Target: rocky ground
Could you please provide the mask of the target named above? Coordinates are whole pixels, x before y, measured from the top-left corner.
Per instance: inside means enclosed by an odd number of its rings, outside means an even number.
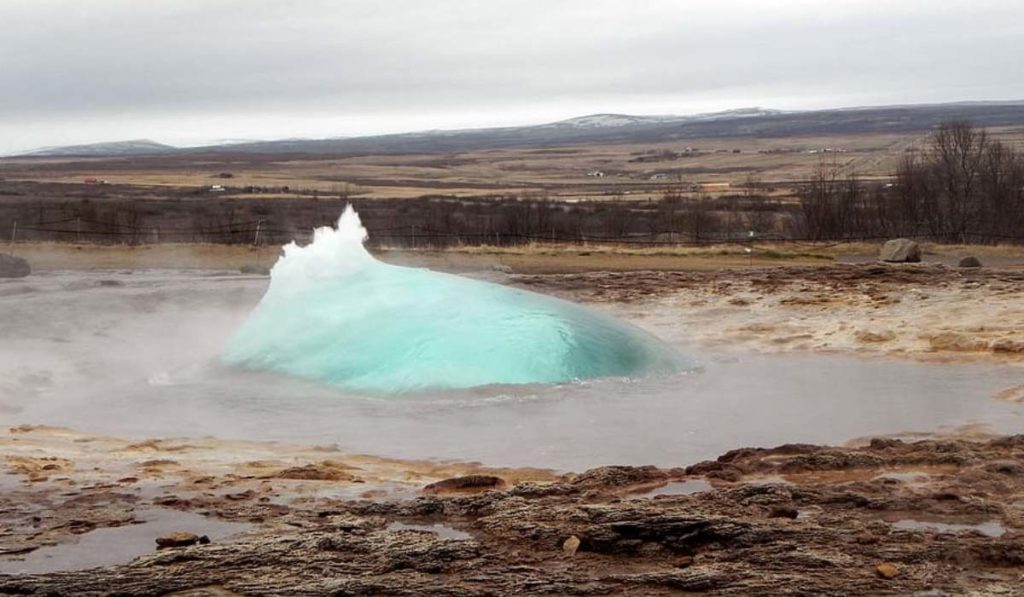
[[[991,439],[873,440],[860,448],[789,445],[768,449],[741,449],[683,468],[605,467],[566,476],[531,470],[488,470],[467,466],[389,461],[341,454],[328,447],[297,448],[270,444],[170,441],[132,442],[49,428],[14,428],[1,436],[8,474],[0,501],[0,563],[6,572],[53,543],[72,546],[105,529],[129,529],[152,509],[203,515],[182,526],[186,545],[158,549],[155,535],[141,556],[96,569],[25,575],[0,575],[0,594],[282,595],[676,594],[680,593],[817,595],[947,594],[1014,595],[1024,586],[1024,435]],[[213,523],[240,522],[237,534],[189,545]]]
[[[514,276],[515,283],[532,289],[591,302],[627,305],[631,316],[642,318],[645,310],[670,313],[692,341],[707,346],[722,346],[767,352],[801,351],[857,353],[957,361],[973,359],[1024,361],[1024,270],[1017,268],[960,269],[939,265],[863,264],[700,271],[646,271]]]

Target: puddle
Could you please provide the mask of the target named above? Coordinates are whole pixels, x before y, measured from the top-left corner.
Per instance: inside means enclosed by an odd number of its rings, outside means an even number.
[[[392,522],[384,529],[388,531],[395,531],[410,530],[430,532],[441,537],[458,540],[465,540],[472,539],[472,535],[468,533],[440,523],[428,524],[408,524],[400,522]]]
[[[1006,529],[999,521],[990,521],[974,524],[961,524],[931,521],[924,521],[912,519],[901,519],[890,522],[895,529],[910,530],[927,530],[952,534],[970,531],[978,532],[988,537],[1000,537],[1006,533]]]
[[[0,560],[0,574],[39,574],[86,569],[127,563],[139,556],[156,551],[155,539],[162,535],[179,531],[191,532],[208,536],[213,542],[247,531],[253,525],[224,521],[195,514],[162,509],[148,509],[136,512],[136,517],[141,523],[93,530],[78,537],[76,542],[40,548],[15,560],[9,559]]]
[[[701,479],[690,479],[682,481],[672,482],[644,493],[638,497],[653,498],[661,496],[690,495],[714,490],[713,486],[705,480]]]

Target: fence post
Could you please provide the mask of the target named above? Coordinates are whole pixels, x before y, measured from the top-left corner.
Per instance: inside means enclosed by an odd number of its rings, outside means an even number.
[[[262,219],[258,219],[257,225],[254,238],[253,245],[258,247],[259,243],[261,229],[262,223]]]

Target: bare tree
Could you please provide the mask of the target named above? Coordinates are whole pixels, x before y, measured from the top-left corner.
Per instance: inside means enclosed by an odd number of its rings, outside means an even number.
[[[977,224],[981,206],[978,195],[978,181],[989,143],[987,132],[973,128],[967,121],[953,121],[939,127],[933,137],[932,146],[933,174],[942,193],[940,209],[947,219],[948,231],[958,242],[967,243],[967,232]]]

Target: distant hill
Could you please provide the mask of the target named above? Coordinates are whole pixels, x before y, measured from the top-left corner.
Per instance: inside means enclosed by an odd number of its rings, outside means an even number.
[[[642,116],[619,114],[596,114],[577,117],[540,126],[546,128],[565,129],[569,128],[586,129],[656,125],[698,121],[719,121],[737,118],[776,115],[784,112],[754,107],[690,116]]]
[[[144,139],[67,146],[43,148],[23,154],[25,156],[48,157],[97,157],[143,155],[149,155],[182,151],[178,148]]]
[[[980,126],[1024,125],[1024,101],[1018,102],[989,102],[875,107],[789,112],[759,108],[751,108],[687,116],[640,116],[620,114],[594,114],[546,124],[529,126],[421,132],[357,137],[320,139],[294,139],[227,143],[191,148],[176,148],[146,140],[117,142],[44,149],[25,154],[29,156],[120,156],[171,153],[214,153],[379,154],[448,152],[515,147],[543,147],[587,143],[645,143],[705,138],[815,136],[864,133],[925,131],[953,118],[965,118]]]

